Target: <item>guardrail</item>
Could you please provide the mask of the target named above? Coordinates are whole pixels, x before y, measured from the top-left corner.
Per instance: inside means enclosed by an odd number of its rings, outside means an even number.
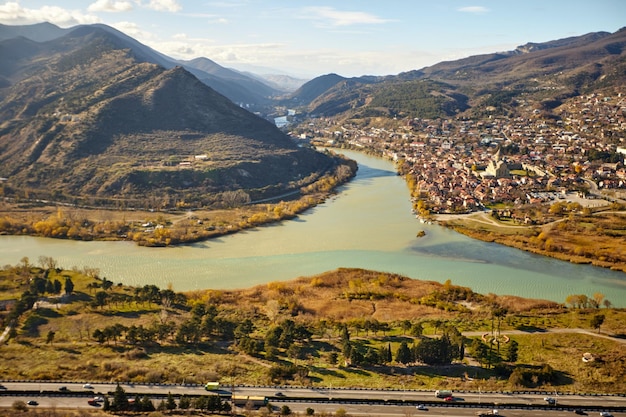
[[[453,393],[458,394],[478,394],[487,395],[491,394],[506,395],[531,395],[554,396],[580,396],[603,397],[626,397],[626,393],[586,393],[555,391],[535,390],[505,391],[486,391],[456,390],[452,388]],[[148,386],[173,387],[192,387],[203,388],[205,384],[198,384],[192,383],[188,384],[164,383],[139,383],[128,381],[75,381],[53,380],[0,380],[0,387],[5,383],[71,384],[103,384],[107,385],[116,384],[131,386],[144,385]],[[238,388],[255,388],[275,390],[296,389],[318,390],[322,391],[330,389],[327,386],[321,387],[282,385],[226,384],[221,384],[222,389],[227,389],[231,387]],[[380,391],[416,393],[434,393],[435,390],[430,389],[389,388],[385,389],[362,387],[336,387],[332,386],[332,391],[339,391],[355,390],[362,391]]]

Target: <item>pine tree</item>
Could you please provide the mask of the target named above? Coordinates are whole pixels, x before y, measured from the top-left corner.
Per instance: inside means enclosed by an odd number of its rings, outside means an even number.
[[[173,410],[177,408],[176,402],[173,395],[172,396],[171,392],[168,392],[167,400],[165,405],[168,410]]]
[[[407,364],[413,361],[411,351],[405,341],[403,341],[398,349],[396,353],[396,362],[404,364]]]
[[[128,409],[129,405],[128,399],[124,389],[118,383],[116,387],[110,409],[113,411],[123,411]]]

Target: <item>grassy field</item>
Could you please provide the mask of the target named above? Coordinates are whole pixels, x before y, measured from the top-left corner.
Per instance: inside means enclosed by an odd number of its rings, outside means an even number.
[[[173,302],[166,302],[164,297],[150,301],[141,298],[142,290],[101,281],[91,270],[71,271],[38,267],[24,263],[0,271],[3,300],[23,299],[26,290],[33,291],[35,281],[47,274],[47,281],[71,279],[75,290],[68,296],[45,294],[38,296],[38,308],[27,309],[19,316],[15,334],[0,349],[0,373],[7,379],[90,381],[128,381],[140,383],[203,383],[214,380],[227,384],[281,384],[379,388],[403,386],[407,389],[479,389],[507,390],[523,388],[509,381],[508,373],[515,368],[537,368],[549,365],[557,376],[548,383],[537,383],[525,388],[580,392],[626,392],[626,356],[620,339],[602,338],[582,331],[595,332],[590,323],[595,316],[602,314],[601,335],[626,336],[626,311],[612,308],[575,309],[547,301],[476,294],[469,289],[451,284],[414,280],[399,275],[356,269],[341,269],[312,277],[305,277],[234,291],[194,291]],[[500,330],[519,344],[518,358],[514,362],[498,360],[500,368],[481,365],[470,354],[445,366],[429,366],[423,363],[400,363],[394,358],[402,343],[416,347],[426,338],[437,338],[453,328],[465,333],[465,345],[470,346],[484,334],[490,334],[498,321]],[[308,330],[310,335],[276,348],[268,348],[268,334],[287,321]],[[345,353],[342,330],[348,330],[351,348],[361,352],[393,352],[393,359],[354,365]],[[180,330],[190,325],[203,328],[208,317],[227,333],[214,330],[195,339],[179,338]],[[153,330],[170,329],[163,337],[152,336],[143,342],[130,338],[131,327]],[[242,338],[266,345],[252,352],[243,345]],[[273,371],[292,367],[300,370],[289,376],[277,376]],[[98,340],[96,332],[117,329],[105,340]],[[592,364],[581,361],[583,353],[590,353],[597,359]],[[11,309],[0,314],[5,325],[9,323]],[[98,293],[105,293],[107,302],[97,305]],[[251,327],[244,331],[239,325],[248,321]],[[421,328],[417,334],[412,330],[417,324]],[[505,313],[497,320],[496,311]]]

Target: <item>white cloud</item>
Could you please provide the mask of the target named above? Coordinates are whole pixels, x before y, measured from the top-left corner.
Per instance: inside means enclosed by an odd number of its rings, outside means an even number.
[[[140,42],[147,44],[149,42],[156,39],[156,36],[150,32],[146,31],[142,29],[134,22],[123,21],[111,24],[111,26],[129,36],[134,38]]]
[[[122,12],[129,11],[133,9],[133,5],[128,1],[104,0],[98,0],[87,7],[89,12]]]
[[[144,6],[153,10],[160,11],[179,12],[182,8],[182,7],[177,0],[151,0]]]
[[[465,7],[462,7],[457,9],[457,11],[469,13],[479,14],[486,13],[490,11],[488,8],[481,6],[469,6]]]
[[[78,10],[68,10],[55,6],[43,6],[38,9],[30,9],[22,7],[18,2],[8,2],[0,6],[0,23],[12,25],[22,25],[38,23],[46,21],[62,27],[67,27],[79,24],[88,24],[99,23],[100,19],[96,16],[84,13]]]
[[[302,9],[299,17],[303,19],[310,19],[325,27],[333,27],[348,26],[362,24],[380,24],[388,22],[388,20],[379,17],[365,12],[355,11],[341,11],[331,7],[323,6],[318,7],[307,7]]]

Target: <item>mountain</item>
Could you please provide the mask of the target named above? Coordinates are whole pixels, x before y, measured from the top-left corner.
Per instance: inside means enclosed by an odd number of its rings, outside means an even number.
[[[287,105],[304,107],[309,113],[327,116],[358,117],[382,115],[404,115],[416,117],[446,117],[465,112],[483,112],[487,108],[509,109],[520,96],[537,99],[551,106],[557,105],[565,98],[599,88],[623,85],[626,81],[626,28],[613,33],[599,32],[542,43],[528,43],[511,51],[473,56],[455,61],[442,62],[429,67],[385,77],[363,77],[346,79],[335,74],[325,75],[311,80],[290,96]]]
[[[251,77],[224,68],[205,57],[190,61],[179,61],[160,53],[115,29],[101,24],[78,26],[67,29],[62,29],[49,23],[42,23],[33,25],[15,26],[0,25],[0,40],[7,40],[22,37],[37,42],[43,42],[57,39],[71,32],[83,29],[100,28],[117,38],[117,45],[121,48],[127,48],[132,50],[137,59],[156,64],[168,69],[178,66],[183,66],[204,83],[236,103],[244,103],[252,110],[264,112],[271,103],[270,98],[279,93],[276,89]]]
[[[331,74],[323,75],[315,78],[304,84],[289,97],[295,104],[308,104],[320,96],[339,83],[346,80],[346,78],[333,73]]]
[[[286,93],[291,93],[295,91],[309,80],[294,77],[289,75],[265,73],[256,74],[248,72],[243,73],[249,76],[256,79],[268,85],[276,90],[276,91]]]
[[[202,82],[225,95],[233,101],[242,104],[258,104],[267,105],[271,103],[271,98],[279,93],[278,90],[262,82],[257,79],[236,71],[221,66],[208,58],[198,58],[188,61],[179,61],[180,64],[195,75]]]
[[[48,22],[40,23],[31,25],[13,26],[4,25],[0,24],[0,41],[18,37],[24,37],[37,42],[43,42],[55,39],[62,36],[68,32],[68,30],[60,28]]]
[[[222,192],[244,190],[253,198],[265,198],[297,190],[335,164],[330,156],[296,146],[292,140],[269,122],[241,108],[203,83],[181,66],[167,68],[149,61],[161,58],[152,55],[151,50],[133,48],[133,42],[100,25],[78,26],[61,37],[39,43],[21,36],[0,42],[1,61],[0,76],[3,81],[0,92],[0,177],[8,179],[2,183],[4,196],[50,198],[60,201],[87,201],[91,204],[110,204],[114,202],[135,206],[157,201],[160,207],[167,207],[181,201],[194,205],[211,204]]]

